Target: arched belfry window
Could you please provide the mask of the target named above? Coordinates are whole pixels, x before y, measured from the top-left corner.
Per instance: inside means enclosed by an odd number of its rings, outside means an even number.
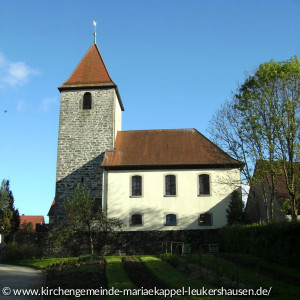
[[[85,110],[87,109],[91,109],[92,107],[92,98],[91,94],[92,93],[86,92],[83,97],[83,104],[82,108]]]

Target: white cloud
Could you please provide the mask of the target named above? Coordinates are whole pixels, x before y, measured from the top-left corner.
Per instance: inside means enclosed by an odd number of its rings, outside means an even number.
[[[55,106],[58,102],[57,98],[45,98],[42,102],[41,106],[40,104],[40,109],[43,111],[48,111],[54,106]]]
[[[6,59],[4,55],[0,52],[0,86],[2,87],[7,86],[7,85],[12,87],[20,85],[22,85],[28,82],[29,78],[33,75],[37,75],[39,72],[36,70],[30,67],[24,62],[11,62]]]

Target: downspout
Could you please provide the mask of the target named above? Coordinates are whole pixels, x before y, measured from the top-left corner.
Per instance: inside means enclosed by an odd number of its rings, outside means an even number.
[[[107,192],[108,182],[108,171],[104,166],[103,173],[103,186],[102,205],[102,210],[105,216],[107,216],[107,198],[108,190]]]

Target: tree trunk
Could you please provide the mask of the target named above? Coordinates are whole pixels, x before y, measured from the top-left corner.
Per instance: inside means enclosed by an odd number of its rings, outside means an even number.
[[[86,224],[88,225],[89,241],[90,254],[94,255],[92,254],[94,254],[94,249],[93,240],[91,226],[90,224]]]
[[[270,218],[269,209],[268,200],[267,198],[265,184],[263,183],[261,183],[263,195],[263,200],[265,209],[266,217],[266,222],[268,223],[270,222]]]
[[[295,195],[293,195],[292,203],[293,207],[291,214],[291,218],[293,221],[297,221],[298,217],[298,201],[296,199]]]

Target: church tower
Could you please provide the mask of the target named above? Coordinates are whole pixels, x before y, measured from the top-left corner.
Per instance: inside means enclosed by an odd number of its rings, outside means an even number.
[[[101,203],[102,191],[102,169],[101,165],[105,151],[109,151],[113,150],[117,131],[121,131],[121,113],[124,109],[116,84],[112,80],[107,70],[95,41],[89,49],[69,78],[58,88],[61,94],[59,128],[57,162],[55,201],[55,220],[63,217],[62,206],[64,201],[74,190],[75,186],[79,183],[84,183],[91,196]]]

